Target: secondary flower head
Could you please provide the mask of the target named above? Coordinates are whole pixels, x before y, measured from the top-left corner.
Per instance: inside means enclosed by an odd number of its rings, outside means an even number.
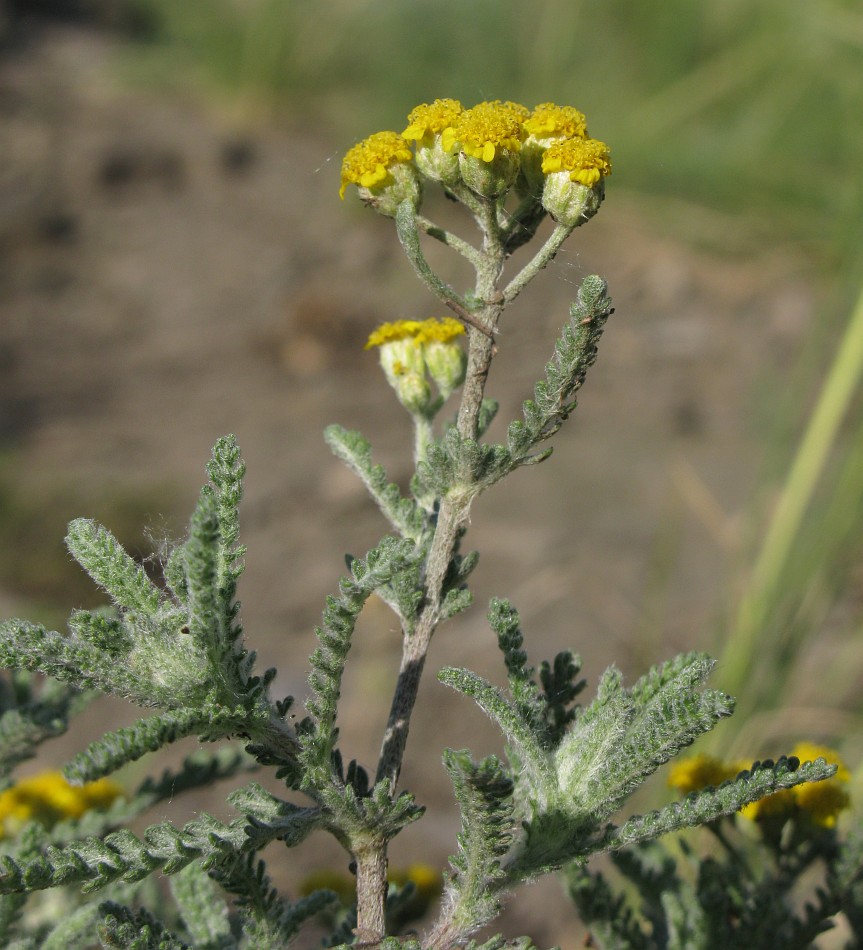
[[[798,807],[803,811],[814,824],[826,828],[835,827],[839,812],[850,807],[850,797],[845,787],[850,780],[850,772],[835,750],[808,742],[800,742],[793,748],[793,754],[803,762],[824,758],[827,762],[838,765],[837,771],[831,778],[820,782],[796,786],[793,790]]]
[[[465,333],[462,325],[455,319],[447,317],[442,319],[404,320],[383,324],[371,334],[365,348],[379,347],[381,365],[389,383],[395,390],[400,401],[413,414],[424,414],[430,410],[432,403],[430,387],[426,379],[426,371],[435,383],[443,399],[447,398],[464,379],[466,358],[457,338]]]
[[[543,206],[557,222],[573,227],[577,226],[596,214],[604,196],[604,178],[612,172],[608,147],[603,142],[593,139],[567,139],[550,145],[542,155],[542,172],[546,175],[542,199]]]
[[[672,765],[668,778],[668,785],[682,795],[703,789],[709,786],[720,786],[724,781],[734,778],[739,771],[718,759],[704,754],[699,754],[679,760]]]
[[[342,199],[349,184],[356,184],[362,200],[387,216],[393,217],[402,201],[411,200],[415,207],[419,207],[421,196],[420,182],[413,164],[413,155],[408,141],[396,132],[386,131],[373,134],[350,149],[342,161],[340,195]]]
[[[521,152],[521,164],[527,188],[531,193],[540,194],[544,180],[542,169],[542,160],[545,150],[553,143],[568,139],[584,139],[587,135],[586,120],[583,113],[571,106],[558,106],[553,103],[544,103],[535,107],[532,113],[524,120],[523,125],[526,135]]]
[[[428,142],[437,137],[446,129],[453,126],[459,116],[463,111],[461,103],[457,100],[445,98],[435,100],[430,104],[420,104],[411,111],[408,117],[408,125],[402,134],[403,138],[420,142]]]
[[[523,122],[524,128],[528,135],[542,141],[549,142],[557,140],[572,138],[583,138],[587,136],[586,121],[584,114],[570,106],[558,106],[553,103],[544,103],[535,107],[531,113]]]
[[[77,787],[69,784],[59,771],[46,771],[20,780],[0,794],[0,839],[29,821],[36,820],[49,827],[64,818],[77,818],[90,809],[105,809],[118,797],[123,794],[123,790],[116,782],[106,778]]]
[[[525,107],[513,102],[490,101],[481,103],[459,114],[453,125],[445,129],[441,136],[441,145],[446,152],[458,150],[460,167],[463,179],[472,190],[486,197],[496,197],[504,193],[516,177],[519,167],[518,155],[524,136],[523,121],[530,113]]]
[[[570,181],[591,187],[600,182],[602,178],[611,173],[610,155],[607,145],[599,140],[586,138],[564,140],[550,146],[543,155],[542,170],[544,174],[567,173]]]
[[[741,809],[741,814],[751,820],[764,822],[773,819],[786,819],[796,815],[821,828],[834,828],[840,812],[850,807],[850,797],[845,787],[850,779],[850,773],[834,749],[807,742],[801,742],[795,745],[792,754],[802,762],[812,762],[819,758],[838,766],[837,771],[831,778],[817,782],[806,783],[768,796]]]
[[[401,135],[407,140],[414,140],[416,144],[415,162],[420,172],[431,180],[438,181],[445,185],[455,184],[459,177],[458,155],[447,151],[442,144],[442,133],[447,129],[452,127],[463,110],[460,102],[453,99],[437,99],[433,103],[417,105],[408,116],[408,126]]]

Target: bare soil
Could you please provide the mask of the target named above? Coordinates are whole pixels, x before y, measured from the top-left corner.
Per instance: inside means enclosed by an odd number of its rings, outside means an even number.
[[[392,477],[403,482],[409,474],[409,424],[362,341],[379,321],[441,313],[402,258],[392,225],[337,194],[341,143],[319,128],[231,123],[187,98],[130,89],[112,79],[117,40],[69,25],[38,31],[27,45],[0,58],[0,431],[15,491],[38,507],[40,498],[85,499],[90,509],[47,511],[39,526],[57,547],[72,513],[106,519],[118,499],[141,495],[154,538],[179,536],[194,502],[214,440],[235,432],[249,466],[243,528],[249,551],[241,592],[247,637],[265,664],[279,667],[276,692],[306,696],[307,660],[324,597],[335,588],[345,553],[363,554],[386,528],[358,482],[326,450],[320,430],[333,420],[366,433]],[[556,438],[555,455],[542,466],[520,472],[475,505],[469,543],[483,554],[472,582],[477,607],[438,631],[402,778],[430,812],[393,843],[393,864],[422,860],[442,867],[453,845],[458,822],[440,755],[443,746],[470,747],[478,757],[500,747],[481,712],[434,681],[435,668],[463,664],[500,682],[502,665],[483,617],[490,595],[508,596],[521,612],[530,655],[536,661],[569,646],[580,651],[591,683],[613,661],[631,678],[679,648],[709,647],[728,559],[739,540],[737,513],[750,497],[758,457],[753,398],[759,367],[782,365],[812,318],[813,298],[792,256],[777,252],[719,258],[677,242],[611,180],[606,206],[523,296],[506,320],[488,390],[502,405],[492,436],[499,437],[540,374],[582,276],[596,271],[607,278],[617,307],[573,421]],[[396,626],[381,605],[371,604],[356,638],[344,692],[343,747],[362,762],[374,762],[398,660]],[[523,894],[501,924],[509,934],[529,933],[538,945],[577,946],[581,932],[555,881]],[[58,765],[82,741],[132,718],[136,711],[105,700],[74,735],[45,750]],[[55,616],[34,582],[23,596],[12,559],[0,581],[2,615]],[[290,886],[339,852],[316,839],[278,873]],[[427,212],[469,235],[469,225],[444,201],[431,201]],[[177,804],[177,815],[205,808],[225,811],[217,789],[211,800]],[[435,246],[429,256],[455,282],[466,276]]]

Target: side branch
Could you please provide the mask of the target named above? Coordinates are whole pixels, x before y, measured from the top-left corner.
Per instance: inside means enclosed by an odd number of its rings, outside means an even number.
[[[573,226],[558,224],[546,242],[536,255],[512,280],[503,292],[503,296],[506,304],[511,303],[532,279],[553,260],[561,246],[574,230]]]
[[[423,216],[415,215],[416,226],[431,237],[456,251],[473,264],[475,268],[480,266],[482,262],[481,252],[464,240],[435,224]]]

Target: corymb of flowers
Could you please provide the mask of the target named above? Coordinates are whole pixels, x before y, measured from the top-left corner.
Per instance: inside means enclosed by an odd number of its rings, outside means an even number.
[[[544,103],[531,110],[512,101],[485,101],[465,110],[457,99],[441,99],[414,107],[402,132],[388,131],[375,133],[349,150],[342,163],[340,193],[343,198],[349,185],[356,185],[362,201],[384,215],[394,218],[405,201],[417,214],[422,203],[424,182],[438,182],[453,197],[472,207],[478,199],[501,201],[514,190],[520,202],[535,202],[538,214],[548,214],[559,224],[573,228],[594,216],[604,196],[604,180],[611,172],[609,149],[604,143],[589,136],[584,115],[573,107]]]

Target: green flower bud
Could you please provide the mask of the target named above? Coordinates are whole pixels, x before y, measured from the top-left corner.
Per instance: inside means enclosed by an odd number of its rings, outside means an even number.
[[[445,401],[464,381],[467,363],[467,357],[460,345],[455,342],[447,342],[435,340],[425,344],[425,358],[428,372]]]

